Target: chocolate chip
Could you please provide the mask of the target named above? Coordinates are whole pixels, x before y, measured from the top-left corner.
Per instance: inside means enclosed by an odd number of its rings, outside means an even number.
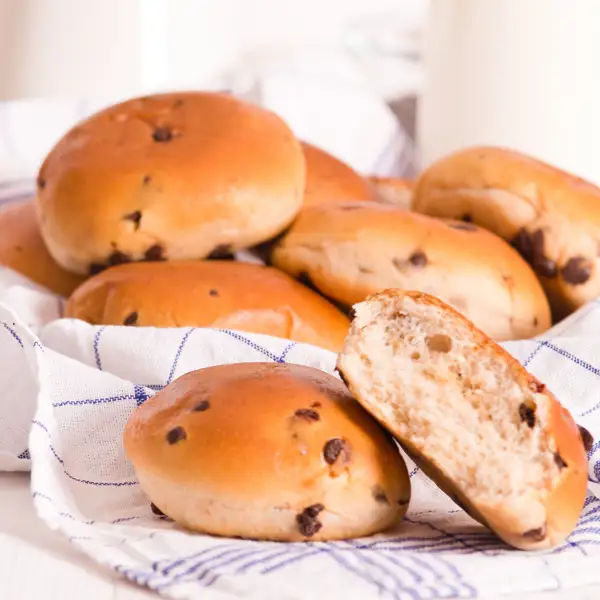
[[[179,108],[184,105],[184,100],[182,99],[177,99],[173,104],[173,108],[175,109]]]
[[[128,326],[133,326],[137,324],[138,318],[138,313],[134,311],[127,315],[123,321],[123,325]]]
[[[320,421],[320,416],[318,412],[314,410],[310,409],[298,409],[295,413],[296,417],[303,419],[307,421]]]
[[[155,142],[166,142],[170,141],[173,137],[173,133],[169,127],[163,126],[164,127],[159,127],[155,129],[152,136]]]
[[[321,504],[314,504],[304,509],[303,512],[296,516],[296,520],[301,534],[306,537],[310,537],[317,533],[322,527],[322,523],[317,518],[320,512],[324,511],[324,506]]]
[[[348,383],[344,376],[344,375],[341,370],[336,367],[334,370],[338,375],[342,382],[349,388]]]
[[[203,412],[209,409],[210,407],[210,402],[207,400],[203,400],[197,404],[193,409],[193,412]]]
[[[155,515],[162,516],[167,516],[153,503],[151,503],[150,508],[151,506],[151,510]]]
[[[46,181],[42,177],[38,177],[37,180],[37,187],[41,190],[43,190],[46,186]]]
[[[536,318],[535,316],[532,323],[534,327],[537,327],[539,323],[537,316]]]
[[[221,244],[216,247],[213,250],[207,257],[209,259],[233,259],[233,250],[230,244]]]
[[[536,542],[540,542],[544,540],[546,536],[546,527],[545,525],[539,528],[530,530],[523,533],[523,538],[532,541]]]
[[[373,270],[367,267],[360,265],[359,264],[358,269],[360,273],[371,274],[374,272]]]
[[[433,352],[447,353],[451,351],[453,343],[451,338],[447,335],[443,334],[437,334],[426,337],[426,343],[429,349]]]
[[[135,230],[139,229],[141,220],[142,219],[142,215],[141,211],[137,210],[133,212],[128,214],[126,214],[123,218],[123,219],[131,221],[134,223],[134,228]]]
[[[428,261],[427,256],[421,251],[419,250],[412,253],[409,257],[409,261],[411,265],[418,267],[422,267],[427,265]]]
[[[555,452],[554,455],[554,461],[559,469],[564,469],[567,465],[564,458],[557,452]]]
[[[112,266],[123,264],[127,263],[132,262],[132,257],[118,250],[114,250],[108,258],[108,263]]]
[[[535,425],[535,411],[533,408],[529,407],[523,402],[519,407],[519,416],[522,422],[525,422],[529,428],[533,428]]]
[[[150,175],[145,175],[143,179],[143,183],[146,185],[147,185],[151,182],[152,178]]]
[[[98,274],[103,271],[107,268],[106,265],[98,263],[91,263],[88,270],[90,275],[94,275]]]
[[[167,442],[171,445],[173,445],[181,441],[183,441],[188,437],[183,427],[178,426],[171,430],[167,432],[166,437]]]
[[[376,484],[372,489],[372,493],[373,497],[376,502],[386,504],[390,504],[386,494],[382,487]]]
[[[543,393],[546,389],[546,385],[537,381],[531,381],[529,385],[530,390],[536,393]]]
[[[219,292],[215,289],[211,289],[210,291],[209,289],[209,295],[213,297],[217,297],[219,296]]]
[[[511,242],[512,245],[527,262],[531,263],[533,256],[533,247],[531,238],[529,234],[525,228],[521,228]]]
[[[544,253],[545,237],[544,233],[540,228],[531,235],[532,253],[531,263],[537,274],[548,278],[552,278],[556,276],[558,272],[558,268],[556,262],[546,257]]]
[[[459,219],[467,223],[472,222],[472,216],[468,213],[466,213]]]
[[[451,223],[449,226],[454,229],[459,230],[472,232],[477,230],[477,227],[467,222],[463,223]]]
[[[313,408],[321,408],[322,406],[321,402],[319,401],[315,401],[317,402],[314,402],[310,405],[312,409]]]
[[[155,244],[146,250],[144,256],[144,260],[150,262],[165,261],[166,257],[164,253],[164,248],[159,244]]]
[[[578,427],[579,429],[586,453],[590,453],[593,447],[594,439],[591,433],[583,426],[579,425]]]
[[[583,257],[572,257],[561,270],[561,274],[564,281],[572,285],[580,285],[586,283],[590,278],[592,270],[592,266],[591,262]]]
[[[331,465],[340,460],[341,464],[345,464],[350,460],[351,454],[351,448],[349,443],[345,440],[341,438],[332,438],[325,443],[323,450],[323,458],[327,464]]]

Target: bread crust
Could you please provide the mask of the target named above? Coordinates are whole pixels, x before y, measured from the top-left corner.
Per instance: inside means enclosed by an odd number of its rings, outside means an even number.
[[[476,147],[458,152],[436,162],[422,173],[415,185],[412,207],[414,211],[437,217],[466,218],[510,241],[533,266],[548,294],[556,321],[561,319],[600,294],[600,189],[588,182],[527,156],[507,149],[491,147]]]
[[[270,252],[272,264],[303,281],[308,279],[321,293],[339,303],[349,306],[382,289],[393,287],[425,291],[438,296],[465,314],[494,339],[501,340],[533,337],[550,327],[550,310],[542,287],[531,269],[515,250],[498,237],[485,230],[461,222],[433,219],[394,207],[371,202],[354,202],[306,208]]]
[[[71,273],[60,267],[54,260],[47,249],[41,235],[37,219],[34,200],[30,199],[25,201],[9,205],[0,210],[0,264],[9,268],[25,276],[40,285],[61,296],[69,296],[86,278]]]
[[[173,261],[160,263],[135,263],[113,267],[91,278],[76,290],[67,303],[64,316],[80,319],[93,324],[165,327],[181,327],[188,326],[226,328],[275,336],[312,344],[334,351],[340,351],[349,326],[349,319],[325,299],[288,276],[270,267],[233,261]]]
[[[372,200],[371,190],[366,180],[348,165],[332,155],[313,145],[303,142],[302,146],[306,163],[306,186],[304,196],[304,206],[310,206],[348,200]]]
[[[375,399],[361,393],[360,387],[355,384],[354,377],[351,369],[346,368],[345,355],[349,353],[348,344],[338,359],[337,367],[350,390],[364,407],[395,436],[409,455],[437,485],[475,519],[490,528],[503,540],[514,547],[526,550],[539,550],[554,547],[564,540],[575,527],[585,501],[587,486],[587,455],[580,432],[570,413],[544,385],[524,368],[518,361],[459,313],[437,298],[420,292],[404,292],[400,290],[386,290],[368,299],[366,303],[385,297],[393,299],[407,297],[420,304],[434,306],[442,310],[445,317],[464,330],[479,347],[491,349],[494,355],[505,364],[509,375],[523,389],[535,390],[546,398],[550,408],[549,431],[555,443],[556,450],[564,465],[556,482],[539,493],[532,490],[530,495],[522,497],[511,503],[489,504],[474,501],[463,489],[444,472],[435,456],[429,453],[426,446],[418,445],[409,437],[402,436],[395,425]],[[358,333],[357,324],[353,323],[348,338],[349,342]]]
[[[388,177],[370,176],[367,179],[371,187],[372,192],[376,200],[384,204],[390,204],[406,210],[410,210],[412,199],[413,182],[405,179]]]
[[[206,368],[184,375],[141,405],[131,416],[124,432],[124,445],[142,486],[154,504],[164,513],[187,528],[216,535],[287,541],[341,539],[368,535],[391,527],[401,519],[407,508],[410,497],[410,483],[404,462],[397,447],[385,431],[364,411],[338,379],[322,371],[299,365],[268,363],[245,363]]]
[[[301,208],[305,183],[305,165],[301,146],[287,125],[275,114],[229,95],[205,92],[162,94],[129,100],[101,111],[76,126],[60,140],[44,161],[38,176],[38,203],[42,234],[52,255],[65,269],[82,274],[96,272],[104,267],[129,261],[171,259],[197,259],[231,252],[258,244],[276,235],[290,223]]]

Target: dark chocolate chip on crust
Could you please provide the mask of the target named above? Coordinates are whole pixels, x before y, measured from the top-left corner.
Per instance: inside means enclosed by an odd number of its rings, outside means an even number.
[[[389,505],[389,500],[383,488],[379,485],[375,485],[372,489],[372,493],[373,497],[376,502]]]
[[[98,274],[106,269],[107,267],[106,265],[99,263],[91,263],[89,267],[88,271],[90,275],[94,275]]]
[[[592,434],[583,426],[580,425],[578,426],[585,450],[587,453],[591,452],[594,444],[594,440]]]
[[[151,510],[155,515],[162,516],[167,516],[153,503],[151,503],[150,508],[151,506]]]
[[[137,210],[132,212],[125,215],[124,215],[123,219],[128,220],[133,222],[135,230],[139,229],[142,217],[142,215],[141,211]]]
[[[227,244],[221,244],[216,247],[213,250],[207,257],[209,259],[233,259],[233,250],[231,245]]]
[[[150,175],[145,175],[143,179],[143,183],[146,185],[147,185],[151,182],[152,178]]]
[[[302,513],[298,514],[296,517],[296,521],[301,534],[306,537],[311,537],[317,533],[322,528],[322,524],[317,517],[324,509],[323,504],[318,503],[305,508]]]
[[[519,407],[519,416],[522,422],[525,422],[529,428],[533,428],[535,425],[535,411],[532,407],[528,407],[525,403],[521,403]]]
[[[428,261],[427,257],[423,251],[417,250],[410,255],[408,260],[411,265],[418,267],[423,267],[427,265]]]
[[[127,263],[132,262],[132,257],[118,250],[114,250],[108,258],[108,263],[112,266],[123,264]]]
[[[543,230],[539,229],[531,234],[531,242],[532,254],[531,263],[535,271],[540,275],[549,278],[556,277],[558,270],[556,262],[546,257],[544,252],[545,240],[545,235]]]
[[[144,256],[144,260],[150,262],[165,261],[166,259],[163,246],[159,244],[155,244],[146,250]]]
[[[531,238],[529,234],[525,228],[521,228],[511,242],[512,246],[516,249],[527,262],[531,263],[533,256],[533,246]]]
[[[209,290],[209,295],[213,297],[218,297],[219,295],[219,294],[218,290],[214,289],[210,289],[212,290]]]
[[[326,463],[331,465],[339,461],[341,465],[349,462],[351,455],[351,448],[349,442],[341,438],[332,438],[326,442],[323,448],[323,457]]]
[[[313,402],[310,406],[312,408],[321,408],[322,405],[321,404],[318,400],[317,402]]]
[[[307,421],[320,421],[320,416],[318,412],[312,409],[297,409],[293,416],[303,419]]]
[[[38,177],[37,180],[37,187],[41,190],[43,190],[46,186],[46,181],[42,177]]]
[[[210,401],[208,400],[203,400],[196,404],[194,408],[193,407],[193,412],[203,412],[209,409],[210,407]]]
[[[561,469],[566,468],[567,464],[560,454],[557,451],[554,455],[554,460],[557,466]]]
[[[534,327],[537,327],[539,323],[538,318],[536,317],[534,317],[532,323]]]
[[[461,223],[452,223],[448,226],[454,229],[459,230],[471,232],[477,230],[476,226],[468,222],[465,222]]]
[[[472,222],[472,217],[469,213],[465,213],[460,219],[462,221],[468,223]]]
[[[562,277],[565,282],[572,285],[581,285],[587,282],[591,276],[592,270],[592,263],[584,257],[578,256],[570,259],[561,270]]]
[[[184,104],[184,100],[182,99],[177,99],[173,104],[173,108],[175,109],[179,108]]]
[[[133,326],[137,324],[138,318],[138,313],[135,311],[128,314],[123,321],[123,325],[128,326]]]
[[[544,540],[546,536],[546,527],[545,525],[539,528],[530,530],[523,533],[523,538],[535,542],[540,542]]]
[[[166,435],[166,439],[169,444],[172,445],[185,440],[187,437],[186,430],[182,427],[178,426],[168,431]]]
[[[173,134],[172,130],[169,127],[163,126],[155,129],[152,135],[155,142],[167,142],[172,140]]]

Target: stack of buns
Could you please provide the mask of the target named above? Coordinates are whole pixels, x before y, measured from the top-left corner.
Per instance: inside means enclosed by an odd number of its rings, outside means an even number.
[[[65,316],[97,325],[161,327],[214,327],[266,334],[323,347],[339,354],[339,378],[311,368],[277,364],[240,364],[204,369],[181,377],[134,411],[124,435],[125,447],[156,514],[166,514],[186,527],[211,534],[289,541],[337,539],[371,534],[397,525],[407,509],[411,487],[398,442],[465,511],[517,548],[547,548],[561,542],[573,528],[585,497],[586,459],[582,434],[552,394],[495,344],[499,341],[534,337],[599,293],[600,189],[525,156],[499,148],[471,148],[432,165],[414,182],[359,174],[338,158],[295,137],[285,122],[273,113],[224,93],[188,92],[139,97],[107,108],[75,126],[51,149],[38,174],[36,199],[0,211],[0,263],[67,298]],[[254,258],[241,263],[240,252]],[[518,477],[508,472],[519,463]]]

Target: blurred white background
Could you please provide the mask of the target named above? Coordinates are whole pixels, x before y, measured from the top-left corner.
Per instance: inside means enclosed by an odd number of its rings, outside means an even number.
[[[419,40],[428,0],[84,0],[0,0],[0,180],[30,178],[48,149],[73,122],[100,107],[133,94],[169,88],[232,88],[239,93],[258,93],[264,103],[278,105],[277,86],[272,85],[272,75],[298,73],[328,85],[336,82],[389,101],[415,94],[421,84],[418,57]]]

